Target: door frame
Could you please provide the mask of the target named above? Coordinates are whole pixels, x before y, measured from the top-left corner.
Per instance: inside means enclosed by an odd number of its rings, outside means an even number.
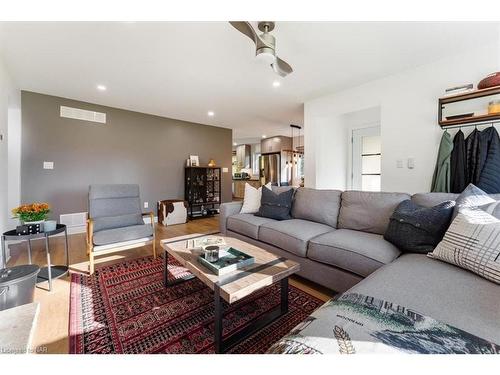
[[[367,136],[372,135],[381,135],[381,125],[379,121],[349,127],[348,132],[348,155],[347,182],[347,190],[353,190],[354,182],[354,162],[355,158],[360,161],[361,159],[361,154],[355,156],[355,151],[356,145],[354,145],[354,132],[356,131],[365,130]]]

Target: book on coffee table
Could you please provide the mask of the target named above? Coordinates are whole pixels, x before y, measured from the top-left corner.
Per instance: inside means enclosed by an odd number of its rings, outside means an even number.
[[[225,275],[236,270],[250,265],[254,263],[255,259],[254,257],[247,254],[231,247],[227,249],[223,249],[219,251],[219,256],[218,261],[210,262],[205,259],[203,255],[198,256],[198,261],[218,276]]]

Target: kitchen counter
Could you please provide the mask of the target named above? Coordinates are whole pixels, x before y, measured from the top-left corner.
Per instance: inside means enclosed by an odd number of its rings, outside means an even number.
[[[261,187],[261,183],[259,179],[233,179],[233,197],[236,198],[242,198],[244,197],[245,185],[247,183],[256,188],[257,188]]]

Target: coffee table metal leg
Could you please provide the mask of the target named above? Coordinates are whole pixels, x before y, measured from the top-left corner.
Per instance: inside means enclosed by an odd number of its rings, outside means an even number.
[[[281,313],[282,315],[287,313],[288,311],[288,307],[289,303],[288,298],[289,290],[288,285],[288,277],[287,277],[281,280],[281,299],[280,303]]]
[[[69,262],[70,264],[69,257],[69,253],[68,238],[67,229],[66,227],[64,231],[65,235],[65,249],[66,261],[66,265],[68,268],[68,274],[69,272]]]
[[[168,252],[166,251],[164,251],[164,269],[163,278],[164,286],[167,287],[168,285]]]
[[[223,330],[223,303],[220,297],[220,287],[217,285],[215,285],[214,292],[215,311],[214,332],[214,337],[215,353],[223,353],[223,342],[222,338]]]
[[[52,278],[50,253],[49,246],[49,237],[47,236],[45,236],[45,241],[47,260],[47,265],[48,277],[49,291],[53,290],[52,289]]]
[[[27,242],[28,244],[28,257],[29,263],[31,266],[32,262],[32,250],[31,241],[29,238]]]
[[[1,252],[0,257],[1,255],[1,260],[0,269],[6,268],[7,267],[7,263],[5,247],[5,238],[6,237],[2,236],[1,241]]]
[[[223,301],[220,297],[220,287],[216,284],[214,290],[215,316],[214,333],[215,337],[214,341],[216,353],[223,353],[258,331],[265,327],[284,315],[288,312],[288,300],[289,287],[288,278],[285,278],[280,281],[280,305],[276,307],[264,315],[253,321],[243,329],[234,333],[223,341],[222,335],[223,325]]]

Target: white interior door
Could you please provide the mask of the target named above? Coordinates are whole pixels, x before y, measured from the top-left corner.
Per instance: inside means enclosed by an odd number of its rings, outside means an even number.
[[[365,128],[357,129],[352,129],[352,162],[351,185],[353,190],[372,191],[381,191],[381,147],[380,126],[374,126]]]

